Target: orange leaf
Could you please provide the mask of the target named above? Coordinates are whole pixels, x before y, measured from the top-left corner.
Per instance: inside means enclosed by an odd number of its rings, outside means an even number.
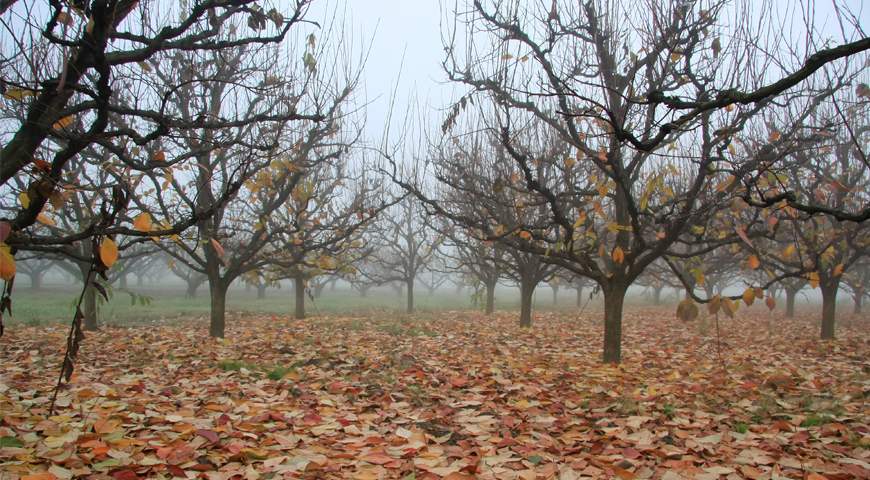
[[[749,266],[753,269],[757,269],[758,268],[760,264],[759,260],[755,254],[753,254],[748,258],[748,262]]]
[[[141,232],[145,232],[149,231],[152,223],[151,217],[148,212],[143,212],[135,218],[133,223],[135,228]]]
[[[838,264],[835,268],[832,276],[836,277],[842,274],[844,266],[843,264]]]
[[[16,272],[16,266],[15,261],[9,250],[9,247],[5,245],[0,245],[0,278],[7,282],[11,281]]]
[[[735,225],[734,229],[736,232],[745,243],[751,247],[753,246],[751,242],[745,232],[741,227],[736,227]]]
[[[67,116],[57,121],[59,122],[54,123],[53,128],[56,129],[61,129],[66,127],[70,125],[74,122],[74,118],[72,116]]]
[[[57,476],[50,472],[46,472],[36,475],[25,475],[21,477],[21,480],[57,480]]]
[[[225,253],[221,245],[214,239],[210,239],[213,246],[217,252],[221,257],[225,257]]]
[[[776,302],[772,297],[768,297],[765,299],[765,303],[771,312],[775,309],[776,303]]]
[[[106,267],[111,268],[116,261],[118,257],[118,253],[117,244],[113,240],[109,238],[105,238],[102,244],[100,251],[100,257],[103,263]]]
[[[442,477],[442,480],[472,480],[476,478],[475,475],[472,475],[460,472],[454,472]]]
[[[777,131],[775,131],[768,137],[769,142],[773,142],[777,140],[782,135],[781,132]]]
[[[37,220],[42,223],[46,225],[51,227],[56,226],[56,221],[50,217],[42,213],[41,213],[37,215]]]
[[[618,246],[616,246],[613,251],[612,253],[612,257],[615,262],[622,264],[624,261],[625,255],[623,250]]]
[[[158,151],[158,152],[151,156],[151,160],[160,161],[165,161],[165,153],[162,151]]]
[[[640,478],[632,472],[620,467],[614,467],[614,474],[622,480],[635,480]]]

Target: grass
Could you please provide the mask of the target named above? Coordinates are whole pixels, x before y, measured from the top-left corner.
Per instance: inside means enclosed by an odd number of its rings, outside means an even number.
[[[749,426],[745,423],[735,423],[733,427],[735,432],[739,433],[740,434],[746,434],[748,431]]]
[[[129,291],[152,298],[149,304],[143,305],[139,302],[132,306],[128,294],[115,289],[113,299],[100,307],[99,322],[105,325],[128,326],[143,326],[158,323],[178,324],[196,320],[208,321],[210,313],[210,302],[207,283],[197,289],[197,298],[191,299],[185,298],[186,285],[173,277],[168,276],[152,284],[137,285],[133,282],[127,286]],[[72,319],[75,301],[81,293],[79,284],[59,283],[54,277],[47,277],[39,291],[18,284],[13,295],[12,316],[4,316],[4,321],[36,327],[57,323],[67,323]],[[330,316],[334,317],[364,315],[385,317],[399,323],[409,323],[412,317],[404,312],[406,297],[398,297],[390,287],[372,288],[364,299],[357,292],[341,285],[335,290],[324,289],[321,297],[306,301],[306,310],[309,316]],[[295,308],[294,293],[291,288],[267,289],[265,300],[256,300],[256,289],[246,290],[243,285],[233,284],[229,290],[226,303],[226,312],[286,316],[292,315]],[[415,297],[415,307],[418,313],[474,309],[467,289],[457,294],[451,285],[439,289],[433,296],[418,293]],[[502,310],[519,310],[519,296],[515,289],[498,289],[499,297],[496,308]],[[554,311],[549,288],[541,287],[533,311]],[[559,304],[554,310],[571,310],[575,308],[573,291],[560,291]],[[427,329],[418,328],[411,334],[433,336]],[[350,329],[361,330],[367,327],[362,324],[351,324]],[[390,313],[384,316],[384,309]]]
[[[279,381],[283,379],[285,375],[290,374],[294,374],[298,372],[295,369],[291,367],[278,366],[267,372],[267,378],[274,381]]]

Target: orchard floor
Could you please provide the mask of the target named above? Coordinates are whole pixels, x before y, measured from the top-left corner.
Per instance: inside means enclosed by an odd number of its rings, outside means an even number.
[[[631,308],[626,311],[623,332],[623,365],[600,365],[603,329],[599,311],[536,313],[532,329],[518,330],[517,312],[442,312],[408,316],[385,311],[372,317],[313,318],[303,321],[268,316],[230,315],[226,340],[209,339],[205,321],[129,328],[108,328],[87,335],[71,382],[59,393],[55,416],[49,412],[68,327],[11,325],[0,343],[0,480],[68,478],[220,478],[499,479],[660,478],[841,479],[870,477],[870,320],[843,315],[836,342],[821,342],[811,316],[785,320],[760,308],[742,309],[736,319],[721,318],[718,340],[714,318],[703,325],[675,321],[672,309]]]

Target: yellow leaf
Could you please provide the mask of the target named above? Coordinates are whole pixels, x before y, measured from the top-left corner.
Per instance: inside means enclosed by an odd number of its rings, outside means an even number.
[[[795,249],[794,245],[787,245],[783,250],[783,257],[789,257],[794,254],[795,250]]]
[[[755,298],[756,298],[754,290],[751,288],[749,288],[744,291],[742,296],[744,302],[747,306],[751,306],[754,302]]]
[[[574,157],[570,157],[570,156],[565,159],[565,164],[567,169],[571,169],[574,164],[575,164],[575,160]]]
[[[748,262],[749,266],[753,269],[757,269],[760,265],[760,264],[759,260],[755,254],[753,254],[748,258]]]
[[[21,192],[18,196],[20,202],[25,209],[29,207],[30,199],[26,192]]]
[[[151,72],[152,70],[151,66],[144,62],[142,61],[137,62],[137,63],[141,68],[147,72]]]
[[[683,56],[679,53],[675,52],[670,54],[670,59],[675,62],[679,61],[682,57]]]
[[[20,100],[28,96],[33,96],[34,94],[31,90],[14,89],[10,89],[5,92],[3,96],[8,99],[16,100]]]
[[[53,128],[56,129],[61,129],[66,127],[70,125],[74,122],[74,118],[72,116],[67,116],[57,121],[59,122],[54,123]]]
[[[147,212],[143,212],[135,218],[133,224],[136,229],[142,232],[147,232],[151,229],[152,222],[150,214]]]
[[[176,261],[174,260],[172,261],[168,264],[167,269],[171,269],[174,265]]]
[[[530,232],[526,231],[521,231],[520,233],[520,237],[526,239],[524,238],[529,238],[533,235]]]
[[[808,274],[807,278],[811,287],[814,289],[818,287],[820,281],[818,272],[817,271],[813,271]]]
[[[107,237],[103,242],[100,251],[100,257],[102,262],[106,267],[111,268],[116,261],[118,257],[118,250],[117,245],[112,239]]]
[[[844,265],[842,264],[840,264],[835,267],[833,274],[834,277],[841,275],[843,271]]]
[[[11,281],[16,272],[16,264],[8,246],[4,244],[0,244],[0,278],[7,282]]]
[[[509,54],[504,54],[501,58],[504,60],[512,59],[513,57],[513,55]]]
[[[37,215],[37,220],[45,225],[53,227],[56,226],[56,221],[50,217],[42,213],[41,213]]]

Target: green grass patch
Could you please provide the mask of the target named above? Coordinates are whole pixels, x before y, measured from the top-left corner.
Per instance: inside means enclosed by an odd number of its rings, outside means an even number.
[[[818,426],[830,423],[831,419],[832,418],[828,415],[823,414],[819,415],[814,414],[809,416],[801,423],[801,427],[809,428]]]
[[[746,434],[749,428],[747,424],[745,423],[735,423],[733,427],[735,432],[736,432],[740,434]]]

